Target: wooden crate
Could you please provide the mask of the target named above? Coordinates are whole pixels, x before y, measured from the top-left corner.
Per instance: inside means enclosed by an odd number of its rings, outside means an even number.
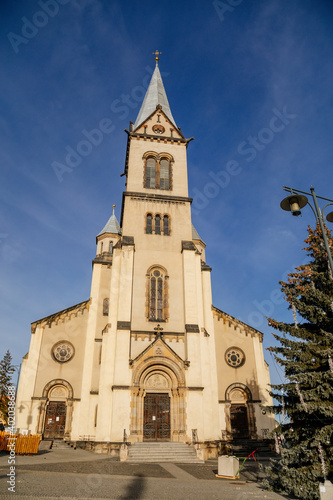
[[[5,450],[10,451],[9,445],[15,441],[15,454],[37,454],[39,445],[41,439],[41,435],[25,435],[19,434],[11,435],[10,433],[3,431],[5,432],[0,432],[0,450]]]

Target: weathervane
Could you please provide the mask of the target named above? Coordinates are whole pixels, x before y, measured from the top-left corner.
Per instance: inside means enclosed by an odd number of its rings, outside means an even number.
[[[159,57],[158,56],[163,53],[161,51],[160,53],[157,49],[154,53],[151,54],[155,55],[155,61],[157,62],[159,61]]]

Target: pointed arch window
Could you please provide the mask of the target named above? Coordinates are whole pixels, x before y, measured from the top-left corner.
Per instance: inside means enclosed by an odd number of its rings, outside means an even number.
[[[107,298],[106,297],[103,301],[103,314],[104,316],[108,316],[109,312],[109,299]]]
[[[147,275],[148,281],[148,321],[167,321],[168,305],[168,277],[164,269],[159,267],[153,267]]]

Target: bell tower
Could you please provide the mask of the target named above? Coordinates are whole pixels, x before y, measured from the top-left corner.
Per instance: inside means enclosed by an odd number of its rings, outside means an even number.
[[[152,423],[147,421],[146,397],[153,401],[157,393],[170,397],[170,418],[168,440],[187,441],[191,436],[192,429],[200,430],[201,437],[207,439],[217,439],[219,431],[218,418],[217,380],[210,278],[210,268],[205,264],[204,245],[191,223],[191,200],[188,196],[187,149],[190,139],[186,139],[177,125],[171,111],[158,65],[158,54],[155,53],[156,66],[140,110],[134,124],[130,123],[124,174],[126,178],[126,189],[123,195],[121,219],[122,243],[133,245],[133,252],[130,313],[127,318],[129,331],[129,360],[133,378],[125,383],[139,387],[139,395],[135,389],[131,395],[131,407],[137,409],[131,413],[129,428],[132,441],[149,439]]]

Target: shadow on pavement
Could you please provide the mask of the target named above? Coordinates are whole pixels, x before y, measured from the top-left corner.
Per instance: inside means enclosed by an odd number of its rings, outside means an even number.
[[[140,474],[136,477],[135,477],[127,487],[127,489],[125,495],[120,498],[123,500],[135,499],[137,500],[141,498],[142,498],[145,488],[145,480],[142,474]]]

